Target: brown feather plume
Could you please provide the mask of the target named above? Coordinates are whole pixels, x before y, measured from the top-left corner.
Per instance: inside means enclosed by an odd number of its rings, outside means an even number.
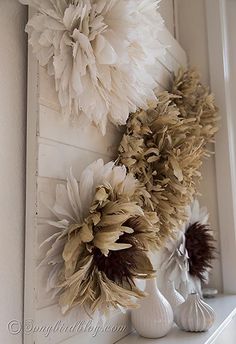
[[[192,276],[197,277],[203,282],[205,282],[205,272],[211,268],[212,268],[212,261],[215,257],[216,247],[215,249],[214,243],[215,241],[212,235],[208,224],[202,224],[197,222],[190,225],[185,234],[186,240],[186,248],[188,252],[189,258],[189,271]]]

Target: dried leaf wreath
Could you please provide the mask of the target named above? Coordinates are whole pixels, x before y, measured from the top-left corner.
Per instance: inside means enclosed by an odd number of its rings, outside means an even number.
[[[186,218],[186,206],[190,205],[196,192],[196,188],[201,176],[200,169],[203,157],[208,155],[206,144],[212,141],[217,129],[217,109],[214,103],[214,98],[200,82],[198,73],[192,70],[184,71],[180,70],[173,82],[170,92],[163,92],[158,95],[158,102],[151,105],[147,111],[142,110],[130,115],[127,125],[126,133],[124,135],[119,148],[119,163],[124,164],[127,168],[146,188],[151,197],[151,205],[144,206],[146,210],[154,210],[158,217],[158,240],[157,244],[162,245],[165,238],[171,236],[176,228],[180,228]]]
[[[165,48],[158,40],[159,33],[163,26],[163,20],[157,11],[159,0],[43,0],[19,0],[23,3],[33,7],[39,12],[29,20],[26,29],[30,37],[29,41],[41,65],[46,66],[49,74],[54,76],[60,104],[66,115],[71,114],[75,118],[83,113],[100,128],[103,134],[105,134],[108,117],[116,125],[124,125],[130,113],[135,111],[139,108],[147,108],[147,100],[156,99],[153,91],[157,85],[157,79],[156,58],[165,53]]]
[[[136,307],[135,299],[146,295],[135,285],[134,279],[139,277],[143,279],[153,277],[155,272],[147,255],[148,250],[155,248],[156,244],[156,225],[157,219],[154,212],[144,212],[135,200],[141,196],[146,199],[146,192],[132,175],[127,173],[125,166],[115,166],[113,162],[104,165],[103,160],[99,160],[85,168],[78,183],[71,172],[67,180],[67,185],[61,184],[57,186],[55,205],[50,209],[57,218],[47,221],[58,230],[42,244],[51,244],[43,263],[51,266],[51,272],[48,279],[48,289],[53,289],[55,293],[59,293],[59,303],[64,313],[76,306],[82,305],[88,311],[92,313],[97,310],[105,314],[111,309],[120,307],[129,308]]]

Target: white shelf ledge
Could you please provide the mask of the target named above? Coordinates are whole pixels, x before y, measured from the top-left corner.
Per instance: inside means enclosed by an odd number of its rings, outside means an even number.
[[[126,337],[118,341],[117,344],[213,344],[219,335],[221,335],[235,316],[236,316],[236,295],[220,295],[213,299],[206,300],[208,304],[212,306],[216,314],[216,318],[215,322],[213,326],[209,331],[200,333],[193,333],[182,331],[175,325],[169,334],[165,337],[158,339],[147,339],[142,337],[138,335],[135,331]],[[228,344],[236,343],[236,339],[235,337],[230,341],[223,341]],[[236,328],[236,324],[234,327]]]

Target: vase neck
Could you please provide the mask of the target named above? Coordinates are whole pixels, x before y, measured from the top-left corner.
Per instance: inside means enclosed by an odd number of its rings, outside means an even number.
[[[156,279],[154,278],[152,279],[147,279],[146,282],[145,292],[150,293],[148,294],[152,294],[158,290],[156,282]]]
[[[188,296],[189,300],[194,300],[192,299],[196,300],[200,300],[200,295],[197,293],[191,293],[190,295],[189,293],[189,298]]]
[[[166,283],[166,287],[169,289],[175,289],[175,286],[174,281],[167,280]]]

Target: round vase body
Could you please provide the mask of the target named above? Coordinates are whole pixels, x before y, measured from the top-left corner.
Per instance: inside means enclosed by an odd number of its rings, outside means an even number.
[[[151,279],[146,281],[146,285],[145,292],[149,295],[141,300],[139,308],[131,311],[131,317],[132,323],[137,332],[142,336],[148,338],[159,338],[164,336],[171,330],[173,323],[173,312],[171,306],[165,298],[161,293],[157,287],[155,279]]]
[[[203,301],[197,293],[192,293],[194,294],[190,294],[185,302],[176,308],[175,313],[175,321],[179,328],[191,332],[201,332],[206,331],[213,325],[214,321],[214,311],[208,304]]]

